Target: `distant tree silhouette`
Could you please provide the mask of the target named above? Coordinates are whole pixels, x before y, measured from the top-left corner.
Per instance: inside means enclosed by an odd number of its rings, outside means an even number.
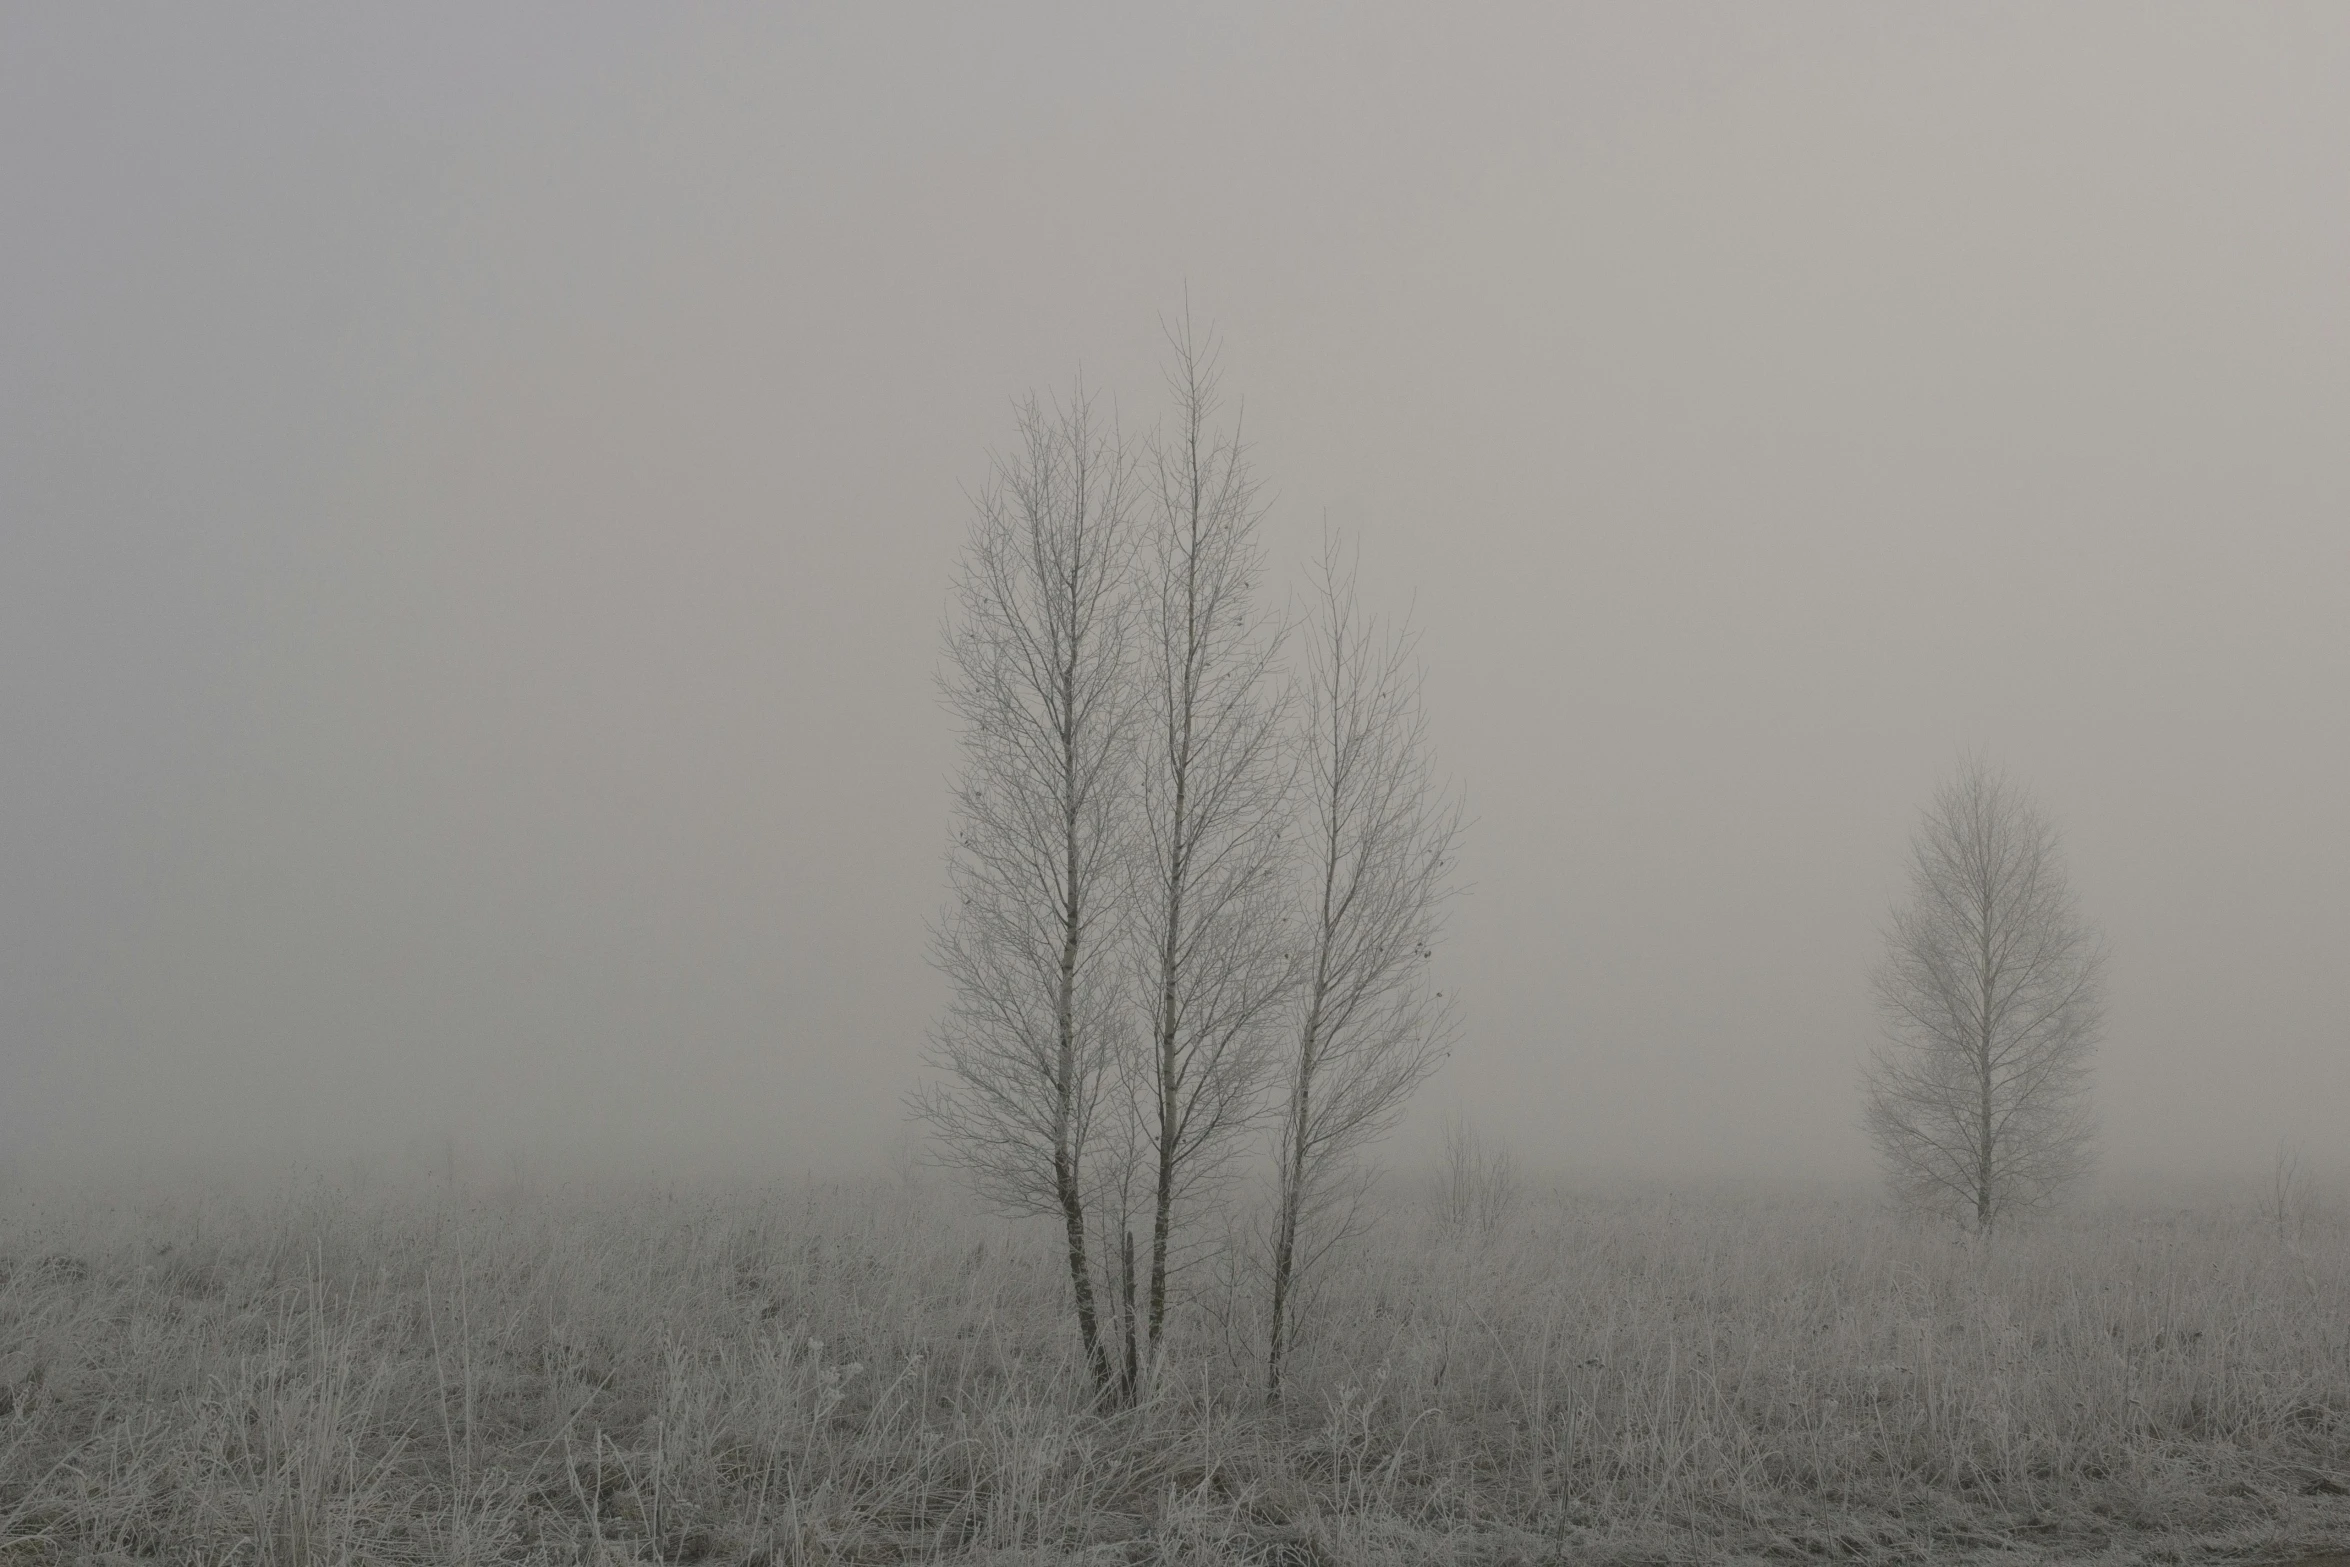
[[[2089,1063],[2102,1026],[2104,947],[2080,916],[2063,868],[2057,831],[2023,790],[1980,758],[1970,756],[1929,805],[1913,840],[1909,898],[1893,912],[1873,986],[1883,1031],[1864,1069],[1865,1122],[1898,1193],[1914,1204],[1949,1212],[1978,1231],[2055,1201],[2090,1165]]]

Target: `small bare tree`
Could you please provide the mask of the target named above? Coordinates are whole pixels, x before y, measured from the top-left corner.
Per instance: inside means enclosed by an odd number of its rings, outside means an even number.
[[[2275,1226],[2279,1241],[2289,1250],[2296,1250],[2310,1201],[2310,1184],[2303,1166],[2302,1148],[2296,1143],[2280,1139],[2276,1149],[2270,1185],[2263,1207],[2264,1214]]]
[[[1446,1228],[1456,1233],[1490,1235],[1509,1222],[1523,1194],[1514,1161],[1507,1147],[1489,1148],[1469,1124],[1448,1120],[1443,1131],[1442,1156],[1436,1210]]]
[[[1441,1062],[1453,1017],[1428,974],[1461,825],[1459,810],[1436,796],[1410,632],[1388,630],[1362,615],[1351,565],[1326,538],[1299,709],[1304,798],[1302,963],[1291,1050],[1284,1063],[1271,1275],[1267,1397],[1278,1402],[1293,1310],[1293,1288],[1347,1232],[1344,1198],[1357,1187],[1350,1167],[1365,1147],[1388,1131],[1410,1095]]]
[[[1970,757],[1929,806],[1913,842],[1909,900],[1891,916],[1885,958],[1873,976],[1883,1033],[1864,1070],[1865,1121],[1899,1193],[1915,1203],[1954,1212],[1979,1231],[2055,1200],[2090,1164],[2089,1063],[2102,1026],[2104,948],[2081,917],[2062,865],[2057,831],[2022,790],[1982,760]]]
[[[1003,1208],[1059,1216],[1083,1347],[1098,1387],[1113,1387],[1112,1361],[1098,1319],[1086,1224],[1088,1142],[1106,1087],[1113,1083],[1125,1002],[1117,893],[1132,808],[1134,467],[1116,431],[1103,427],[1081,388],[1064,409],[1022,404],[1019,447],[978,498],[945,659],[945,699],[962,724],[963,769],[956,796],[957,828],[949,863],[954,900],[932,944],[953,996],[929,1057],[940,1078],[916,1096],[914,1108],[939,1132],[947,1157]]]
[[[1253,588],[1261,572],[1257,487],[1239,434],[1214,429],[1218,400],[1214,345],[1198,341],[1187,318],[1171,332],[1174,428],[1153,444],[1147,545],[1141,554],[1141,675],[1145,720],[1135,908],[1149,1038],[1132,1085],[1137,1150],[1145,1166],[1151,1227],[1145,1325],[1148,1357],[1155,1365],[1164,1333],[1172,1240],[1180,1209],[1222,1171],[1261,1111],[1268,1031],[1291,980],[1282,949],[1285,775],[1284,717],[1273,683],[1278,631],[1250,621]]]

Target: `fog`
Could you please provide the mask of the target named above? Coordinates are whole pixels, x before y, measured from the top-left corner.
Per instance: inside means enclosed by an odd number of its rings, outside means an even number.
[[[314,1157],[465,1146],[649,1167],[710,1156],[843,1168],[893,1149],[943,988],[923,954],[941,900],[953,734],[933,684],[950,571],[1013,398],[1085,378],[1137,430],[1157,417],[1165,314],[1212,320],[1274,501],[1268,543],[1295,584],[1326,520],[1360,539],[1365,595],[1422,627],[1435,743],[1474,820],[1441,970],[1466,1026],[1397,1151],[1459,1116],[1540,1167],[1730,1178],[1864,1174],[1853,1072],[1873,1026],[1865,984],[1917,811],[1968,747],[2000,759],[2066,830],[2074,886],[2113,951],[2098,1095],[2109,1172],[2261,1171],[2281,1138],[2322,1150],[2350,1112],[2350,447],[2350,11],[2132,5],[2047,7],[772,8],[763,20],[671,7],[15,8],[0,33],[0,1150],[122,1163],[195,1152]]]

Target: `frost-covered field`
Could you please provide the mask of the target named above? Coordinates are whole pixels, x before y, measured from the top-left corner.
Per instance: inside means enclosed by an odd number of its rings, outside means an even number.
[[[1867,1560],[2277,1560],[2350,1541],[2350,1254],[2340,1222],[2315,1219],[2287,1235],[2243,1207],[2094,1206],[1974,1252],[1851,1201],[1672,1196],[1660,1190],[1532,1194],[1492,1231],[1446,1230],[1426,1205],[1402,1199],[1321,1284],[1285,1408],[1268,1415],[1257,1396],[1261,1308],[1247,1274],[1206,1260],[1191,1271],[1178,1351],[1157,1394],[1135,1410],[1089,1411],[1050,1229],[976,1218],[919,1183],[693,1193],[379,1194],[298,1181],[265,1198],[179,1196],[111,1203],[54,1192],[0,1197],[0,1562],[1247,1561],[1269,1562]]]

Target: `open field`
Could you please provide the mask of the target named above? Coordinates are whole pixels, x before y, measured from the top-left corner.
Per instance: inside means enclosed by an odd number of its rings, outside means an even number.
[[[2276,1561],[2350,1542],[2350,1252],[2338,1221],[2283,1235],[2245,1208],[2096,1207],[1973,1252],[1851,1202],[1614,1192],[1533,1194],[1495,1231],[1460,1234],[1404,1201],[1324,1279],[1282,1412],[1260,1407],[1254,1285],[1209,1261],[1192,1271],[1177,1353],[1158,1395],[1131,1411],[1088,1413],[1050,1230],[974,1217],[919,1183],[686,1193],[370,1193],[299,1181],[266,1198],[127,1202],[16,1193],[0,1209],[0,1562],[874,1562],[908,1560],[1299,1563],[1775,1560]]]

